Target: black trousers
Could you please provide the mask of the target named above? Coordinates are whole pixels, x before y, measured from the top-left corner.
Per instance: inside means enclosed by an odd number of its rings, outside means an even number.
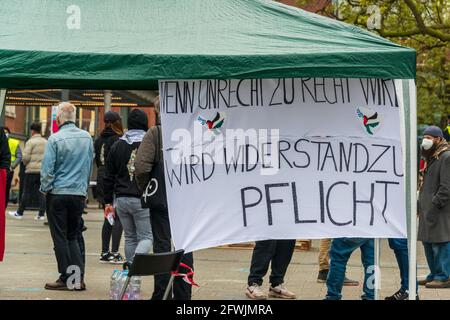
[[[21,161],[19,168],[19,195],[18,200],[20,205],[24,189],[24,185],[25,175],[26,166]],[[45,197],[44,198],[45,200]]]
[[[81,227],[83,226],[82,215],[85,201],[85,197],[81,196],[67,195],[55,195],[49,194],[47,197],[47,216],[50,230],[54,246],[54,249],[61,280],[66,281],[71,274],[67,274],[67,267],[77,265],[80,269],[82,277],[84,276],[85,267],[84,260],[81,250],[84,250],[79,246],[84,246]]]
[[[86,255],[85,248],[85,243],[84,239],[83,234],[84,222],[83,218],[81,218],[80,221],[80,231],[77,237],[77,239],[80,249],[82,260],[84,266],[85,268],[86,262],[85,253]]]
[[[171,242],[170,224],[167,210],[160,211],[150,210],[150,217],[154,241],[153,248],[155,253],[160,253],[172,251]],[[181,277],[176,277],[174,280],[172,293],[175,300],[190,300],[192,296],[192,286],[184,281]],[[170,279],[170,274],[154,275],[154,290],[152,300],[161,300],[163,297]],[[192,268],[193,268],[193,253],[187,253],[182,257],[182,262]],[[180,268],[180,273],[185,273],[186,269]],[[173,298],[169,294],[169,299]]]
[[[32,197],[36,194],[39,198],[39,216],[44,216],[46,209],[46,203],[45,196],[39,191],[40,185],[40,173],[26,173],[24,177],[24,184],[23,188],[24,188],[23,194],[19,205],[18,214],[23,215],[24,211],[25,211],[26,205],[32,203]]]
[[[269,281],[273,287],[277,286],[284,283],[284,278],[295,248],[295,240],[265,240],[263,241],[257,241],[253,252],[250,270],[250,274],[248,278],[248,285],[257,284],[262,285],[263,281],[263,277],[267,274],[270,262],[271,264],[271,273]]]
[[[11,186],[13,177],[15,172],[8,169],[7,170],[7,176],[6,187],[5,194],[6,192],[5,199],[5,210],[7,207],[9,202]]]
[[[104,219],[102,230],[102,253],[106,253],[110,252],[110,242],[112,242],[111,251],[115,253],[119,251],[119,248],[123,230],[120,220],[117,214],[115,216],[114,224],[112,227],[107,219]]]

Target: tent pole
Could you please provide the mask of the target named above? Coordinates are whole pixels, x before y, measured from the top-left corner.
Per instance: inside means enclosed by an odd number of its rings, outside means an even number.
[[[409,300],[415,300],[417,292],[416,293],[417,283],[417,117],[416,94],[415,80],[404,80],[404,96],[407,96],[409,111],[409,117],[406,117],[406,130],[409,131],[409,141],[407,142],[410,147],[409,153],[410,161],[410,177],[409,181],[410,203],[408,215],[409,219],[408,241],[409,245]]]
[[[8,90],[4,89],[1,89],[0,87],[0,126],[4,126],[5,124],[5,109],[6,91]]]
[[[416,293],[417,283],[417,116],[416,93],[415,81],[411,80],[409,81],[410,91],[410,105],[411,113],[410,111],[411,135],[411,159],[412,157],[411,166],[411,205],[410,228],[411,237],[410,238],[410,273],[409,284],[410,300],[415,300],[417,292]]]
[[[111,110],[112,100],[112,91],[110,90],[104,90],[104,103],[105,113]]]
[[[374,241],[374,270],[375,274],[374,293],[374,298],[375,300],[379,300],[380,293],[381,273],[381,267],[380,269],[381,261],[381,239],[379,238],[375,238]]]
[[[69,99],[70,95],[70,90],[68,89],[63,89],[61,92],[61,100],[64,102],[71,100]]]

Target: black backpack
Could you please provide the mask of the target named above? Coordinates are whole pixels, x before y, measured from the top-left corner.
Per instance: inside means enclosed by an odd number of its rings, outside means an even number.
[[[158,132],[158,143],[156,151],[156,160],[150,173],[150,178],[149,182],[144,190],[141,200],[142,208],[149,208],[150,210],[163,211],[167,210],[167,200],[165,183],[164,170],[164,165],[163,161],[160,161],[161,157],[162,148],[161,137],[161,130],[160,126],[157,126]]]

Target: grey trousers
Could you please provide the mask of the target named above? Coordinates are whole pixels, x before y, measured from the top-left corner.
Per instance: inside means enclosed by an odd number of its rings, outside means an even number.
[[[115,201],[115,208],[123,227],[125,238],[125,255],[127,261],[132,262],[133,258],[136,253],[150,253],[153,243],[153,238],[150,219],[150,214],[148,209],[143,209],[141,205],[141,201],[139,198],[131,197],[118,197]]]

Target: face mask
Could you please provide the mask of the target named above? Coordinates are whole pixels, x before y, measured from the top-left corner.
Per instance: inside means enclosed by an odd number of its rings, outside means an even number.
[[[428,150],[431,149],[434,143],[433,140],[427,139],[423,139],[422,142],[422,146],[424,150]]]
[[[9,138],[9,134],[5,133],[6,138],[8,139]]]

